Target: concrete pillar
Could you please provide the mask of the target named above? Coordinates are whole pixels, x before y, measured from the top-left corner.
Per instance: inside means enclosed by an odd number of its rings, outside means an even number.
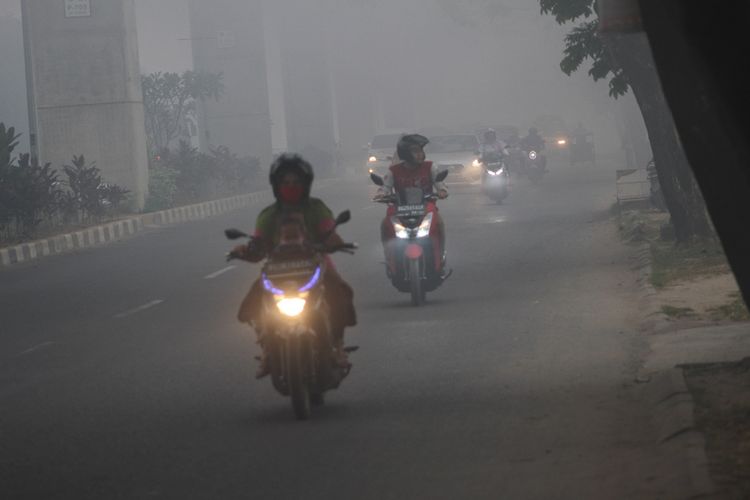
[[[190,0],[191,36],[193,49],[194,69],[223,74],[224,94],[217,102],[210,98],[199,105],[201,117],[201,147],[214,146],[226,146],[233,152],[241,156],[250,155],[260,158],[262,166],[268,166],[272,157],[271,129],[261,0]]]
[[[286,2],[267,2],[271,20],[266,26],[275,33],[281,49],[283,85],[288,146],[291,151],[303,153],[323,177],[334,172],[336,149],[334,110],[327,40],[325,30],[326,25],[325,12],[319,0],[290,0]]]
[[[105,181],[131,189],[136,208],[143,208],[148,184],[148,163],[133,0],[22,0],[27,53],[30,61],[29,85],[33,93],[37,139],[40,160],[52,162],[56,167],[69,163],[73,155],[84,154],[88,161],[95,161]]]

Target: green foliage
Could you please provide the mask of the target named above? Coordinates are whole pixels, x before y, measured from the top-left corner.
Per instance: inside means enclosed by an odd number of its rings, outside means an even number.
[[[74,209],[79,215],[80,220],[85,220],[91,217],[96,217],[102,215],[104,208],[101,203],[99,187],[102,183],[100,172],[95,163],[87,164],[83,155],[78,156],[74,156],[72,160],[72,165],[65,165],[63,169],[68,178],[67,184],[70,190],[67,197],[68,207]]]
[[[623,95],[628,91],[628,83],[622,68],[614,64],[613,58],[609,57],[600,38],[597,33],[598,21],[588,21],[579,26],[572,29],[565,38],[565,48],[563,52],[564,56],[560,64],[562,71],[569,75],[578,70],[585,60],[591,60],[591,67],[587,73],[596,81],[606,78],[611,74],[609,84],[611,96],[616,97]]]
[[[30,154],[22,154],[19,159],[18,167],[14,169],[14,200],[15,209],[13,215],[19,224],[21,234],[26,236],[31,235],[36,228],[44,219],[52,216],[56,211],[62,198],[61,184],[59,181],[57,171],[52,168],[50,163],[40,165],[36,159],[31,159]]]
[[[612,97],[617,97],[627,93],[629,84],[621,66],[607,53],[598,33],[598,20],[596,16],[595,0],[540,0],[541,13],[552,15],[559,24],[564,24],[581,19],[585,21],[573,28],[565,37],[565,46],[560,66],[562,71],[568,75],[578,70],[584,62],[591,61],[591,67],[587,73],[596,81],[609,78],[609,92]]]
[[[254,182],[258,180],[261,174],[260,163],[259,159],[255,157],[239,157],[233,153],[225,146],[221,146],[211,149],[210,160],[214,167],[219,181],[221,190],[225,192],[243,192],[248,190]]]
[[[150,167],[149,184],[149,193],[145,205],[144,211],[149,212],[162,210],[170,208],[174,206],[177,193],[177,182],[178,172],[170,167],[161,164],[157,164]]]
[[[575,21],[579,18],[583,17],[584,19],[589,17],[595,13],[595,0],[540,0],[541,13],[546,14],[553,15],[558,24],[563,24]]]
[[[179,134],[181,122],[187,111],[194,109],[196,101],[210,98],[219,99],[224,90],[222,74],[199,71],[186,71],[182,74],[158,72],[142,76],[142,87],[144,102],[146,129],[150,152],[154,153],[162,151],[168,148],[171,142],[177,138]]]

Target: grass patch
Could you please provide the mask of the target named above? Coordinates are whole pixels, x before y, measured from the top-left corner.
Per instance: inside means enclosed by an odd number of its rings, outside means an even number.
[[[623,239],[631,243],[636,243],[658,239],[660,225],[669,217],[662,213],[654,211],[626,211],[619,215],[619,223],[618,228]]]
[[[696,242],[688,245],[676,245],[672,242],[653,240],[651,244],[652,266],[651,282],[654,287],[659,288],[665,287],[672,283],[731,272],[721,246],[715,241]]]
[[[724,305],[709,309],[708,312],[711,319],[715,321],[727,320],[734,321],[750,321],[750,312],[738,292],[730,294],[731,301]]]
[[[671,318],[681,318],[692,317],[697,316],[695,312],[692,308],[688,307],[677,307],[666,305],[661,308],[663,313]]]

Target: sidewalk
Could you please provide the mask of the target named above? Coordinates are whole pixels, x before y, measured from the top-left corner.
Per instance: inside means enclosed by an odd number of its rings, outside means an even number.
[[[687,461],[694,498],[750,498],[750,322],[731,322],[736,304],[740,305],[736,283],[727,271],[683,276],[672,280],[658,289],[653,286],[651,252],[646,244],[639,253],[640,279],[643,291],[643,330],[648,352],[642,362],[636,381],[640,383],[643,398],[651,405],[660,444]],[[736,317],[746,318],[746,313]]]

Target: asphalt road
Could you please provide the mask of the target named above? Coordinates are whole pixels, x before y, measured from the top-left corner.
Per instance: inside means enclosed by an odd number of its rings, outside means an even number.
[[[223,256],[231,244],[222,237],[224,227],[250,228],[260,206],[207,220],[158,229],[108,247],[48,258],[0,272],[0,498],[211,498],[394,498],[675,498],[674,476],[654,442],[647,408],[634,398],[631,386],[640,348],[635,327],[638,315],[634,277],[628,268],[631,251],[619,243],[608,210],[614,199],[614,175],[610,169],[589,167],[572,168],[551,162],[552,172],[538,186],[519,181],[504,206],[493,205],[472,186],[453,186],[450,198],[439,205],[447,224],[449,260],[455,274],[419,308],[410,307],[408,297],[393,290],[384,275],[377,230],[385,207],[368,202],[372,189],[364,179],[350,179],[317,192],[336,211],[351,208],[353,217],[339,232],[362,246],[356,256],[335,256],[338,268],[355,289],[360,324],[348,333],[348,343],[359,345],[351,375],[305,423],[294,420],[289,401],[274,392],[268,380],[254,381],[254,334],[235,321],[236,309],[258,268],[245,263],[225,264]]]

